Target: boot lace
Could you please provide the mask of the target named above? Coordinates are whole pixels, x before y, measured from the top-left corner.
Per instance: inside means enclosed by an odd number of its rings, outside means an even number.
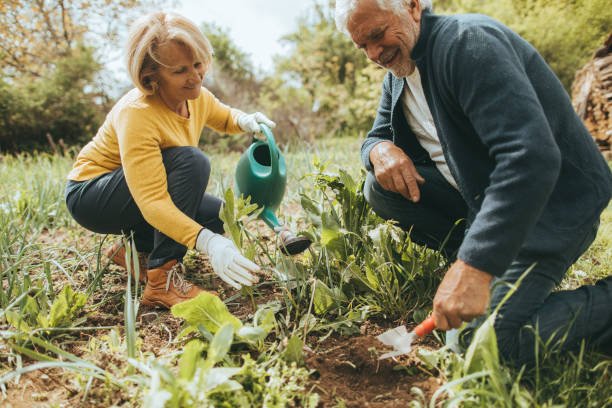
[[[171,283],[176,288],[183,294],[187,294],[193,285],[185,280],[184,275],[186,271],[185,266],[181,263],[176,263],[170,270],[168,273],[166,285],[166,291],[168,291]]]

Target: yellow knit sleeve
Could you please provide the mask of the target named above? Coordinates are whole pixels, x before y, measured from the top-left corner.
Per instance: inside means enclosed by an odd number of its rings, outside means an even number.
[[[189,248],[193,248],[198,234],[202,226],[178,209],[174,204],[168,192],[166,171],[163,162],[160,145],[161,141],[160,131],[156,125],[155,118],[150,116],[146,110],[132,107],[127,107],[117,114],[116,123],[116,131],[118,139],[121,161],[128,187],[137,205],[146,221],[157,230]]]
[[[203,105],[203,116],[202,118],[204,121],[203,125],[208,127],[220,133],[226,133],[231,134],[244,133],[231,114],[231,108],[220,101],[208,90],[206,88],[202,88],[201,96]]]

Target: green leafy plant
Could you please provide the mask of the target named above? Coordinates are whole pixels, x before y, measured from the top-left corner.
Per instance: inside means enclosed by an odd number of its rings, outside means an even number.
[[[314,242],[314,254],[306,268],[313,270],[313,277],[308,277],[313,295],[314,312],[319,315],[330,313],[347,316],[354,310],[366,310],[370,313],[379,313],[392,318],[397,318],[424,307],[428,304],[440,279],[445,261],[440,253],[414,244],[410,238],[410,234],[390,222],[385,222],[371,212],[363,194],[363,181],[355,181],[351,175],[343,170],[333,173],[327,171],[326,166],[315,159],[314,167],[316,171],[312,176],[317,194],[303,194],[301,198],[302,205],[312,223],[308,234]]]
[[[192,299],[173,306],[171,310],[173,315],[184,319],[187,325],[180,335],[184,336],[193,332],[201,332],[205,337],[211,339],[209,334],[215,334],[224,326],[228,324],[232,326],[237,337],[242,341],[255,347],[261,346],[262,342],[275,325],[274,318],[274,312],[270,310],[255,315],[255,325],[245,325],[237,318],[230,313],[225,305],[217,296],[207,292],[203,292]]]
[[[251,239],[248,232],[245,227],[246,224],[256,218],[259,213],[257,204],[250,203],[250,197],[236,197],[232,189],[228,188],[224,194],[224,203],[219,216],[224,224],[224,228],[228,233],[231,238],[238,247],[243,249],[245,256],[251,259],[255,255],[257,247],[254,243],[255,240]]]
[[[87,319],[80,315],[87,301],[87,296],[83,293],[74,291],[70,285],[66,285],[50,305],[44,291],[39,291],[37,295],[26,295],[21,301],[19,305],[19,311],[11,310],[5,310],[5,316],[9,324],[24,336],[28,336],[32,334],[38,333],[46,335],[59,334],[62,330],[52,330],[77,326],[83,323]]]

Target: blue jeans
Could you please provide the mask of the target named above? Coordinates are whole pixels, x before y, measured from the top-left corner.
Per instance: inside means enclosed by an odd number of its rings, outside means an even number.
[[[575,240],[564,252],[555,255],[537,256],[520,253],[501,278],[495,279],[492,284],[491,310],[495,309],[510,289],[508,284],[515,283],[528,268],[534,265],[532,270],[527,273],[514,294],[501,306],[494,324],[500,352],[503,358],[517,365],[529,364],[534,362],[536,355],[536,332],[542,341],[559,346],[561,350],[577,350],[583,340],[593,347],[609,353],[612,349],[612,276],[602,279],[594,285],[585,285],[573,290],[553,291],[565,276],[568,269],[588,248],[596,237],[599,222],[582,228],[574,234]],[[476,321],[470,325],[476,327]]]
[[[522,250],[501,278],[496,278],[492,283],[490,309],[494,310],[508,292],[510,284],[515,283],[528,268],[534,265],[533,269],[527,274],[514,294],[501,306],[495,325],[500,355],[507,361],[520,365],[533,362],[535,358],[536,338],[531,327],[537,328],[537,333],[544,342],[550,339],[553,343],[565,337],[561,350],[578,349],[582,340],[586,340],[589,344],[606,352],[612,351],[612,276],[602,280],[595,285],[586,285],[574,290],[553,292],[554,288],[560,283],[569,268],[590,246],[596,235],[599,222],[594,225],[587,225],[573,232],[574,241],[559,254],[535,254]],[[449,232],[455,220],[466,216],[465,205],[456,189],[449,185],[433,165],[416,165],[418,171],[427,181],[421,188],[421,201],[415,205],[398,194],[384,190],[377,182],[373,174],[368,173],[364,188],[364,194],[374,211],[384,219],[395,219],[406,230],[412,229],[413,241],[437,250],[440,243]],[[461,244],[464,228],[459,228],[452,233],[447,246],[447,253],[455,253]],[[468,340],[474,328],[485,319],[481,318],[471,322],[464,338]]]
[[[105,234],[133,234],[138,251],[149,253],[148,268],[155,268],[175,259],[181,261],[187,250],[185,246],[171,239],[147,223],[129,191],[122,167],[90,180],[79,182],[69,181],[66,188],[66,203],[70,213],[80,225],[93,232]],[[162,151],[162,158],[166,173],[168,191],[176,207],[206,228],[218,233],[223,233],[223,224],[218,215],[223,201],[205,192],[211,171],[209,160],[197,147],[174,147]]]
[[[410,230],[411,238],[416,243],[438,250],[442,250],[448,258],[454,258],[464,237],[465,227],[465,219],[467,215],[467,207],[459,192],[448,183],[433,163],[422,165],[416,165],[417,170],[426,181],[420,186],[421,198],[418,203],[413,203],[397,193],[386,190],[376,181],[375,177],[371,172],[367,174],[364,187],[364,196],[376,214],[386,220],[395,220],[404,230]],[[446,245],[442,246],[446,239]]]

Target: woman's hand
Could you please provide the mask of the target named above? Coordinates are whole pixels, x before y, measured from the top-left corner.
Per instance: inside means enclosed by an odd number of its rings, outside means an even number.
[[[224,281],[238,290],[243,286],[250,286],[259,281],[259,278],[252,274],[260,272],[260,267],[243,256],[232,241],[207,229],[202,229],[197,238],[196,245],[197,250],[209,256],[214,272]]]
[[[236,120],[239,126],[244,132],[261,133],[260,123],[264,124],[271,128],[276,127],[276,123],[269,119],[262,112],[256,112],[251,114],[241,113],[237,116]]]

